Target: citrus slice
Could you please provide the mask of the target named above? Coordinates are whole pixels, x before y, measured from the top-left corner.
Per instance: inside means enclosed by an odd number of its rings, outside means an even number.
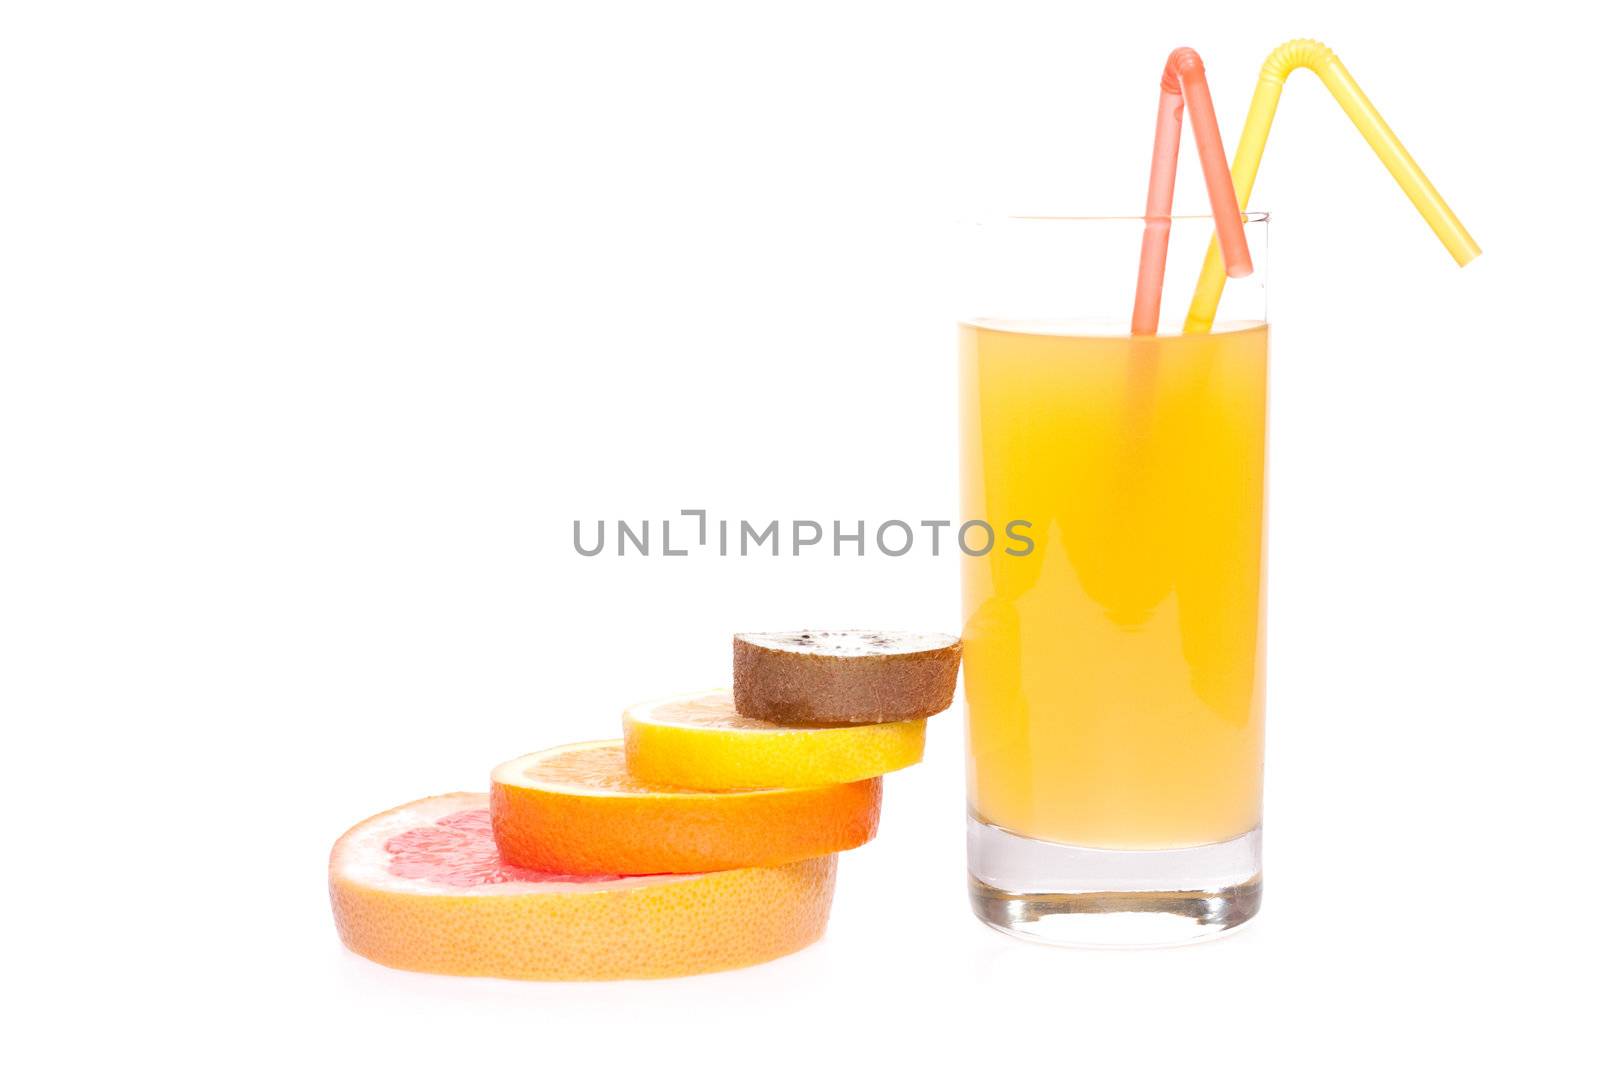
[[[642,783],[627,773],[622,740],[610,740],[563,746],[512,760],[493,769],[490,797],[494,836],[504,860],[517,866],[579,874],[628,874],[687,873],[784,864],[859,846],[875,836],[881,798],[880,778],[815,787],[711,792]]]
[[[352,951],[386,966],[433,973],[526,979],[575,980],[669,977],[743,967],[789,954],[817,940],[825,928],[835,880],[836,857],[825,856],[776,867],[741,869],[706,874],[641,877],[554,875],[508,865],[499,859],[491,835],[487,795],[480,793],[456,793],[416,801],[361,822],[338,839],[330,858],[330,893],[338,935]]]
[[[644,781],[698,789],[772,788],[821,785],[872,778],[919,762],[923,752],[925,728],[924,719],[876,724],[814,727],[777,725],[737,714],[730,691],[714,690],[628,708],[623,717],[626,763],[629,774]]]

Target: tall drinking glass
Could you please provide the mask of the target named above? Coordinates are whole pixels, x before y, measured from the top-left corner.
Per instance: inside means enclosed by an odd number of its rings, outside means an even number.
[[[968,731],[968,862],[972,905],[981,920],[1000,929],[1065,944],[1164,944],[1210,937],[1250,919],[1260,904],[1264,646],[1263,521],[1268,359],[1265,289],[1267,215],[1250,213],[1245,228],[1256,273],[1230,283],[1211,334],[1180,333],[1190,288],[1214,228],[1210,216],[1173,218],[1165,310],[1156,336],[1131,337],[1129,326],[1143,218],[1011,218],[975,227],[963,262],[972,268],[960,331],[961,517],[1024,532],[1032,549],[963,557],[965,699]]]

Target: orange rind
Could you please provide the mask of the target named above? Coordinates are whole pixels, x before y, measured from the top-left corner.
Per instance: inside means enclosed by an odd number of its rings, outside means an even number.
[[[881,801],[881,778],[800,788],[707,791],[645,783],[627,773],[622,740],[610,740],[562,746],[503,763],[492,771],[490,798],[494,837],[504,861],[518,866],[574,874],[642,874],[686,873],[781,865],[857,847],[875,836]]]

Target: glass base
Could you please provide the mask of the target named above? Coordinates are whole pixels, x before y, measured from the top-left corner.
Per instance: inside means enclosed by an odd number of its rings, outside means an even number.
[[[974,913],[989,926],[1027,939],[1062,945],[1113,947],[1167,946],[1211,939],[1237,927],[1258,913],[1261,895],[1261,828],[1213,845],[1165,850],[1114,850],[1068,845],[1016,835],[968,814],[969,891]]]

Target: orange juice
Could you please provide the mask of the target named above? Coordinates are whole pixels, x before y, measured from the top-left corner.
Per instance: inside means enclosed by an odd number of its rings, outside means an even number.
[[[1252,830],[1260,821],[1263,720],[1263,511],[1269,331],[1264,323],[1220,324],[1214,333],[1137,338],[1041,324],[982,321],[961,326],[962,518],[983,518],[998,530],[1016,518],[1031,522],[1032,551],[1022,557],[998,551],[963,558],[969,798],[976,818],[1030,838],[1099,848],[1164,849],[1219,842]]]

